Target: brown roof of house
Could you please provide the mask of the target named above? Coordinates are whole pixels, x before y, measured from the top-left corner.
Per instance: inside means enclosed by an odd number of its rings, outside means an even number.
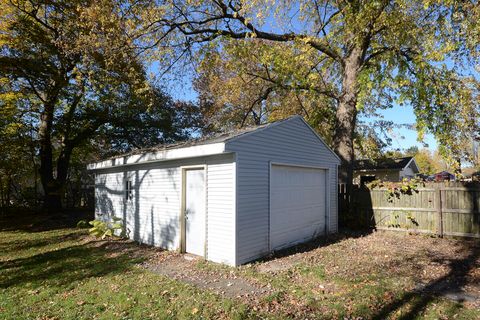
[[[354,163],[354,170],[376,170],[383,169],[400,170],[406,167],[408,163],[412,160],[413,157],[404,157],[400,158],[392,158],[370,159],[366,159],[356,160]]]

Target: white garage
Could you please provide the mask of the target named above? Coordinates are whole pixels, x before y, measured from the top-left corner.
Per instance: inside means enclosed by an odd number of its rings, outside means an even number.
[[[139,242],[202,256],[209,260],[234,265],[239,265],[261,257],[269,253],[337,230],[337,171],[339,159],[301,117],[295,116],[285,120],[202,139],[135,152],[89,165],[89,169],[95,173],[95,214],[98,219],[108,220],[117,217],[122,219],[127,236]]]

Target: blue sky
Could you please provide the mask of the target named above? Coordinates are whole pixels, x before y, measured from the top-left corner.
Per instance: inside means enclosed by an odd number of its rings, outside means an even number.
[[[391,133],[392,143],[390,149],[405,149],[412,146],[417,146],[420,148],[428,147],[431,151],[437,149],[437,144],[434,138],[431,134],[427,134],[422,142],[417,141],[418,136],[416,130],[404,128],[394,128]],[[398,106],[391,109],[383,110],[379,111],[384,120],[393,122],[396,124],[414,124],[416,120],[411,106],[405,105],[407,106]]]
[[[392,145],[387,149],[398,149],[402,150],[412,146],[417,146],[420,148],[427,147],[421,142],[417,141],[417,131],[405,128],[394,128],[390,134],[392,141]],[[383,120],[394,122],[396,124],[415,124],[415,116],[411,107],[407,105],[405,106],[398,106],[391,109],[378,111],[383,116]],[[191,78],[187,76],[188,79],[183,79],[182,83],[178,83],[174,81],[170,83],[177,83],[171,86],[167,89],[175,99],[184,100],[195,100],[197,96],[191,85]],[[427,144],[430,150],[434,150],[437,148],[437,144],[432,135],[426,135],[423,142]]]

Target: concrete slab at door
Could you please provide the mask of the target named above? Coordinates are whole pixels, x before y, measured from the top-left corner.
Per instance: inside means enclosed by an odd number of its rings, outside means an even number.
[[[203,256],[205,255],[205,224],[206,226],[205,201],[205,171],[202,167],[197,169],[189,169],[185,170],[185,230],[186,234],[185,239],[185,251],[196,255]]]
[[[272,165],[271,170],[270,201],[270,250],[277,250],[307,240],[324,232],[325,228],[326,196],[326,170],[313,168],[281,165]]]

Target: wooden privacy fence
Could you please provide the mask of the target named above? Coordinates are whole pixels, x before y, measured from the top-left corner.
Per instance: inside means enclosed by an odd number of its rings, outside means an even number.
[[[378,229],[403,231],[408,230],[423,233],[452,236],[480,238],[480,183],[444,182],[440,183],[426,183],[410,194],[401,194],[399,198],[395,197],[389,200],[386,189],[378,188],[371,189],[355,186],[349,195],[343,186],[339,186],[339,201],[341,210],[346,208],[346,204],[350,198],[351,204],[349,222],[359,226],[374,227]],[[344,209],[341,214],[347,214]]]

